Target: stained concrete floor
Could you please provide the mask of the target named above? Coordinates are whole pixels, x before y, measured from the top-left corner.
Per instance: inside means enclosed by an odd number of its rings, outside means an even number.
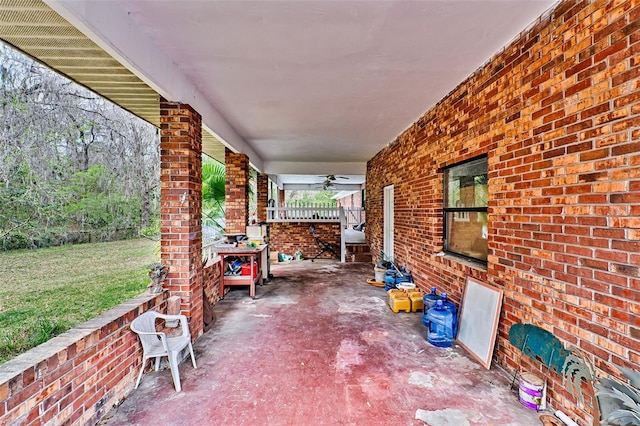
[[[121,406],[110,412],[102,425],[350,425],[515,426],[541,425],[537,413],[518,403],[517,392],[510,390],[510,376],[495,366],[487,371],[458,346],[444,349],[431,346],[425,339],[425,330],[419,313],[394,313],[387,307],[385,290],[366,284],[366,279],[374,277],[372,264],[343,264],[330,260],[311,262],[307,260],[271,266],[274,279],[256,290],[256,300],[249,299],[246,287],[235,288],[214,307],[216,321],[212,329],[194,343],[198,369],[193,369],[189,361],[180,365],[183,392],[175,393],[169,370],[146,373],[139,388],[131,392]]]

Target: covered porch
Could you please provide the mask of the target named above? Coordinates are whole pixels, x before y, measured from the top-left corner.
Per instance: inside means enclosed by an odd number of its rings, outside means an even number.
[[[262,423],[279,415],[285,422],[368,423],[380,418],[412,424],[419,410],[453,409],[471,424],[521,424],[533,416],[515,403],[502,368],[511,374],[529,370],[548,379],[549,405],[564,411],[581,426],[600,423],[595,400],[580,401],[563,376],[538,359],[526,357],[509,339],[510,328],[521,323],[538,327],[594,364],[599,375],[618,375],[616,365],[637,370],[640,363],[640,130],[639,8],[634,1],[446,2],[251,2],[255,9],[231,2],[193,2],[32,0],[27,8],[10,4],[3,10],[36,15],[18,21],[30,30],[46,27],[44,36],[0,34],[12,43],[156,124],[161,134],[162,261],[171,268],[164,294],[139,299],[16,360],[2,372],[0,414],[9,424],[96,423],[108,414],[142,424],[136,417],[156,395],[169,406],[191,407],[187,415]],[[317,185],[332,175],[366,176],[367,242],[375,252],[385,251],[411,270],[420,289],[436,287],[460,306],[467,277],[504,291],[491,372],[479,371],[460,350],[440,351],[425,345],[420,324],[409,315],[391,314],[377,290],[362,283],[374,266],[330,263],[308,269],[316,274],[302,278],[307,262],[282,267],[282,280],[258,288],[255,302],[233,291],[219,302],[220,262],[203,265],[201,222],[201,153],[210,153],[227,165],[227,231],[242,234],[249,220],[247,183],[250,166],[258,170],[258,221],[268,221],[269,180],[282,191],[289,185]],[[202,367],[194,370],[183,364],[184,392],[175,394],[165,373],[148,375],[141,391],[131,392],[141,353],[128,322],[148,309],[168,310],[170,304],[188,318]],[[305,223],[285,226],[288,235],[311,239]],[[206,304],[214,306],[216,322],[205,334]],[[69,46],[61,28],[89,46],[84,50]],[[486,392],[496,398],[490,406],[472,405],[469,398],[486,400]],[[445,387],[429,374],[441,365],[449,369],[437,372]],[[127,88],[145,89],[144,106],[138,92],[127,92]],[[465,169],[479,163],[482,174]],[[425,423],[443,424],[438,417]],[[113,82],[123,72],[125,82]]]
[[[100,422],[102,426],[160,424],[171,426],[190,424],[279,425],[416,425],[461,426],[466,425],[539,426],[538,413],[519,404],[517,386],[511,390],[511,377],[499,367],[486,370],[457,345],[447,349],[433,347],[426,340],[420,313],[393,312],[387,305],[385,289],[368,285],[365,280],[371,276],[371,265],[354,263],[342,264],[335,260],[305,261],[275,265],[272,281],[257,289],[256,300],[249,299],[245,290],[234,290],[214,307],[214,326],[193,344],[199,366],[195,370],[187,361],[180,366],[183,390],[176,394],[169,369],[144,374],[141,386]]]

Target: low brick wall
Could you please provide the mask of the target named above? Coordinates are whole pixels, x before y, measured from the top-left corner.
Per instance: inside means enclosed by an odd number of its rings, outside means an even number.
[[[292,256],[298,251],[302,251],[304,258],[312,258],[321,251],[320,250],[310,230],[310,223],[304,222],[285,222],[281,223],[271,223],[270,236],[270,248],[272,252],[284,253]],[[316,234],[322,240],[340,245],[340,223],[314,223]],[[320,258],[333,258],[330,253],[324,253]]]
[[[203,269],[203,283],[204,295],[209,304],[213,306],[220,300],[219,293],[220,270],[221,266],[220,258],[216,256],[216,257],[208,262]]]
[[[136,335],[128,329],[130,322],[145,311],[155,309],[165,313],[168,291],[160,294],[145,294],[130,300],[62,334],[0,366],[0,425],[29,425],[56,424],[75,425],[94,424],[110,410],[112,406],[133,388],[142,357],[142,351]]]

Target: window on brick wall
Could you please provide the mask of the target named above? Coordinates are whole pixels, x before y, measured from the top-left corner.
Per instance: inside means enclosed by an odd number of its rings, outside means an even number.
[[[444,251],[482,262],[487,262],[487,235],[488,231],[487,208],[488,196],[487,157],[482,157],[449,167],[444,170]]]

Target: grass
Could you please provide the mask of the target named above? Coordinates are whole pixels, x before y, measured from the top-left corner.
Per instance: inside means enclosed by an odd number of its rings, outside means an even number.
[[[3,363],[53,337],[145,291],[148,283],[147,265],[159,261],[155,251],[157,243],[149,240],[139,239],[104,243],[74,245],[34,250],[22,250],[0,253],[0,363]]]

